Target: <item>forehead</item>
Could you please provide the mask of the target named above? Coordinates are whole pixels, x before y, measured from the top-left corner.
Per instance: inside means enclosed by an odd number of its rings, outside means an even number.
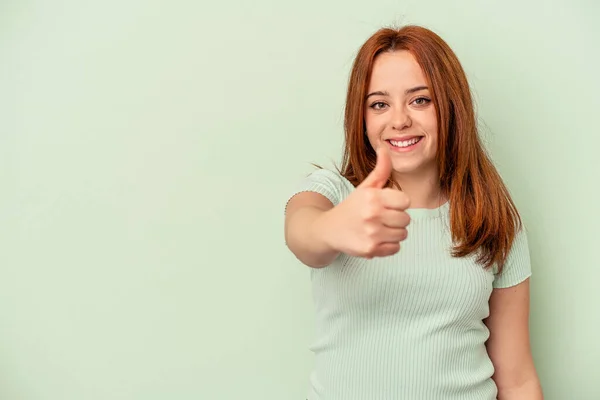
[[[404,50],[403,51],[385,52],[380,54],[375,58],[369,84],[369,88],[373,90],[382,90],[397,87],[403,90],[407,88],[426,84],[426,79],[420,66],[413,55],[409,52]]]

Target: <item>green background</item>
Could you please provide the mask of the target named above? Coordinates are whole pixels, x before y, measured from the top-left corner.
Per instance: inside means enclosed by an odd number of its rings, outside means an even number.
[[[359,45],[381,25],[419,23],[436,30],[455,49],[467,72],[475,94],[483,136],[528,225],[534,273],[532,284],[532,339],[535,358],[547,400],[600,400],[600,321],[599,202],[600,163],[598,153],[600,3],[596,1],[320,1],[286,2],[279,0],[235,1],[4,1],[0,3],[0,400],[303,399],[312,362],[308,348],[314,332],[308,271],[283,246],[283,207],[295,184],[318,163],[330,166],[340,157],[344,98],[349,69]]]

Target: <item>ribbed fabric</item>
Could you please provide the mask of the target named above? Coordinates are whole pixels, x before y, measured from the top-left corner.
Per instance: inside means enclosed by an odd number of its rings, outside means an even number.
[[[436,209],[408,209],[411,218],[408,237],[401,245],[401,251],[393,256],[369,260],[341,254],[330,266],[310,270],[315,308],[316,326],[315,338],[311,348],[315,355],[315,363],[308,390],[308,400],[496,400],[497,389],[492,379],[493,367],[484,345],[490,333],[482,321],[489,313],[488,301],[494,287],[508,287],[523,281],[531,274],[527,237],[523,231],[518,235],[503,274],[497,275],[475,263],[474,257],[459,259],[450,256],[449,207],[448,203]],[[302,191],[313,191],[324,195],[336,206],[355,189],[350,182],[336,172],[320,169],[309,175],[292,195]]]

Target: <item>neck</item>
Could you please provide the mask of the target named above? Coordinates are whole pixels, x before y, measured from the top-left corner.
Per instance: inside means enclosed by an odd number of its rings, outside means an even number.
[[[425,175],[421,174],[401,174],[395,173],[394,178],[400,186],[402,191],[407,194],[410,200],[410,208],[425,208],[430,209],[439,207],[447,201],[447,196],[442,191],[436,174],[429,174]]]

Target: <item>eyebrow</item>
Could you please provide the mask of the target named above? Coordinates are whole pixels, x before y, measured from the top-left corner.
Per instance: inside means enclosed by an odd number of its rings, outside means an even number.
[[[429,88],[426,86],[418,86],[406,90],[404,94],[411,94],[422,90],[426,90]],[[389,96],[389,93],[386,91],[374,91],[376,92],[369,93],[366,97],[367,99],[372,96],[378,96],[376,95],[383,96]]]

